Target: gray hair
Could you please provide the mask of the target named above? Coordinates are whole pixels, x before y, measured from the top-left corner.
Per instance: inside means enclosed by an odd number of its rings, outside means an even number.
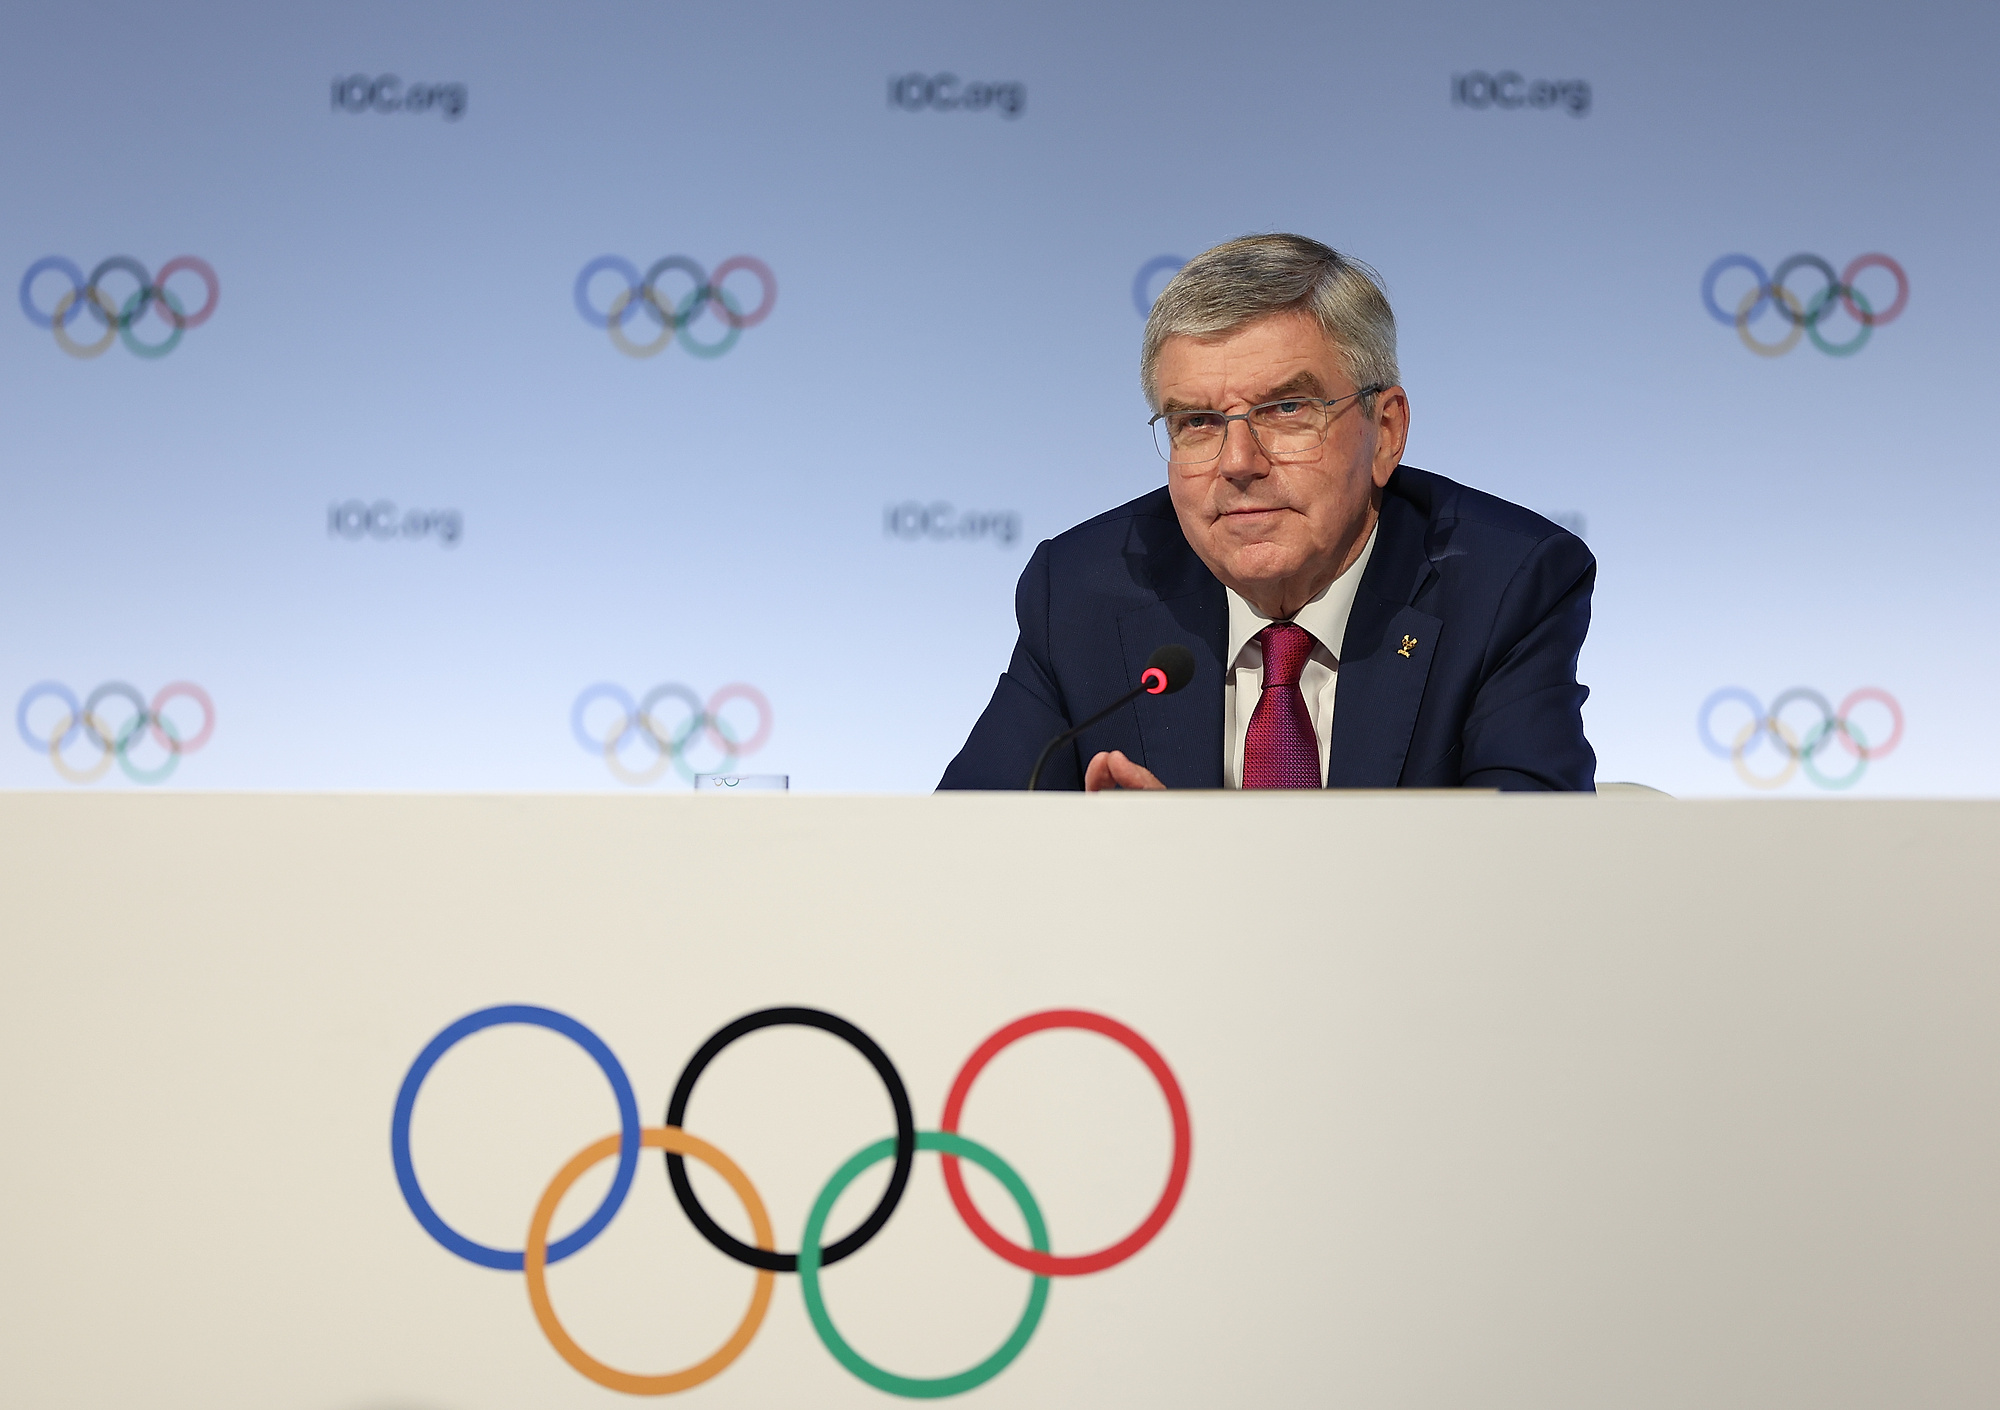
[[[1308,237],[1292,234],[1247,235],[1207,250],[1183,266],[1153,304],[1142,342],[1141,381],[1147,403],[1158,412],[1157,365],[1163,343],[1172,336],[1210,338],[1227,334],[1270,314],[1299,310],[1312,314],[1340,356],[1346,373],[1357,388],[1377,384],[1390,387],[1399,383],[1394,316],[1374,269]]]

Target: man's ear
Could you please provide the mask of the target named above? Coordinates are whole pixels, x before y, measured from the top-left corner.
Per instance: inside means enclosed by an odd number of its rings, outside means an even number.
[[[1373,482],[1377,488],[1385,488],[1401,460],[1407,444],[1410,419],[1410,407],[1405,390],[1399,384],[1378,394],[1374,418],[1378,430],[1374,459],[1371,469]]]

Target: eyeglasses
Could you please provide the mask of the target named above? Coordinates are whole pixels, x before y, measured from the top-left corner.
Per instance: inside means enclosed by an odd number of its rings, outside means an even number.
[[[1314,451],[1324,443],[1340,402],[1385,391],[1385,384],[1373,384],[1337,398],[1285,397],[1255,406],[1245,413],[1229,415],[1209,410],[1184,410],[1159,413],[1149,421],[1157,451],[1171,464],[1181,465],[1209,463],[1221,457],[1230,422],[1245,421],[1252,437],[1267,455],[1274,457],[1294,456]]]

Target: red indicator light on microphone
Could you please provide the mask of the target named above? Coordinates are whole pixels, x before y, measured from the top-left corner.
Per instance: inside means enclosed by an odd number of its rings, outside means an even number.
[[[1147,692],[1156,695],[1165,692],[1168,686],[1168,679],[1166,673],[1158,667],[1150,667],[1143,672],[1141,679]]]

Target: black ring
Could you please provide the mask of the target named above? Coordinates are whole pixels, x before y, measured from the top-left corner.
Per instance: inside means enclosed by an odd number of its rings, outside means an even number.
[[[117,736],[125,734],[123,727],[112,732],[112,737],[107,738],[99,728],[95,718],[98,704],[110,695],[122,697],[135,706],[142,730],[149,721],[150,709],[146,698],[134,687],[123,682],[112,681],[101,685],[88,696],[82,708],[82,724],[94,743],[108,753],[115,752]]]
[[[1808,266],[1823,274],[1829,289],[1837,293],[1841,287],[1838,276],[1831,266],[1821,257],[1809,254],[1796,254],[1783,261],[1772,274],[1770,283],[1772,301],[1782,316],[1795,326],[1806,327],[1817,325],[1817,318],[1808,316],[1802,311],[1808,306],[1804,301],[1799,305],[1801,312],[1794,315],[1778,291],[1790,292],[1784,288],[1785,281],[1794,270]],[[1820,313],[1825,311],[1824,304],[1832,295],[1822,294]]]
[[[691,688],[679,683],[670,682],[653,688],[637,705],[634,718],[641,732],[653,743],[656,753],[672,753],[706,725],[705,704]],[[659,702],[668,697],[690,705],[690,721],[680,728],[678,744],[672,731],[662,734],[651,713]]]
[[[791,1025],[817,1028],[847,1042],[871,1062],[888,1091],[896,1117],[895,1161],[887,1189],[871,1214],[846,1237],[823,1248],[822,1266],[837,1262],[862,1248],[888,1222],[904,1192],[914,1164],[916,1133],[912,1107],[902,1079],[881,1046],[849,1021],[824,1011],[796,1006],[760,1010],[740,1017],[713,1034],[684,1068],[668,1105],[664,1125],[680,1128],[695,1084],[704,1069],[722,1050],[739,1038],[765,1027]],[[771,1272],[796,1273],[798,1254],[760,1249],[737,1240],[714,1221],[700,1203],[687,1176],[684,1157],[666,1151],[666,1166],[676,1197],[689,1220],[712,1246],[740,1263]]]
[[[157,292],[150,273],[142,263],[129,256],[113,256],[102,261],[91,272],[86,284],[87,294],[93,296],[99,292],[99,284],[103,276],[115,270],[122,270],[131,274],[140,282],[140,301],[129,316],[120,313],[115,322],[120,329],[127,328],[145,314]],[[110,322],[96,305],[96,297],[90,297],[85,300],[91,304],[101,324],[109,326]]]
[[[1838,720],[1831,704],[1824,695],[1813,689],[1800,687],[1785,691],[1773,700],[1767,712],[1767,719],[1771,722],[1773,739],[1780,749],[1795,758],[1811,757],[1824,747],[1836,725],[1845,723]],[[1821,731],[1820,737],[1810,744],[1797,747],[1787,744],[1775,729],[1781,711],[1789,704],[1801,700],[1814,705],[1821,711],[1823,718],[1820,726],[1814,727]],[[1814,731],[1809,729],[1800,739],[1810,738]]]

